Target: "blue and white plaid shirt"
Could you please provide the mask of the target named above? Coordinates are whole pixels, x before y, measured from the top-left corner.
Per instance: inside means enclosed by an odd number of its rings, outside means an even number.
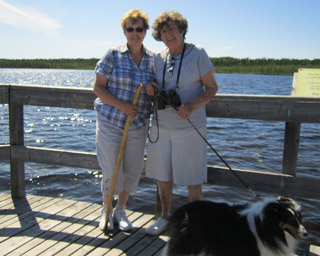
[[[142,83],[145,85],[153,80],[154,76],[152,67],[154,54],[150,51],[144,48],[144,54],[139,67],[135,63],[126,44],[107,51],[105,55],[98,61],[95,70],[96,73],[108,78],[108,84],[106,85],[106,89],[115,96],[120,99],[127,102],[132,102],[138,86]],[[124,129],[127,118],[127,116],[118,109],[103,102],[98,98],[94,101],[94,106],[97,111],[103,115],[113,124],[123,129]],[[147,124],[149,115],[148,105],[150,99],[146,92],[145,87],[142,90],[138,100],[138,115],[132,119],[132,123],[136,126],[137,129]]]

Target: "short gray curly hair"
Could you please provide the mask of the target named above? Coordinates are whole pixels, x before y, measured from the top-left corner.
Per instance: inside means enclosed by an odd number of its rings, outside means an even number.
[[[161,33],[160,33],[163,28],[163,27],[168,26],[168,21],[172,21],[177,25],[180,32],[184,32],[183,36],[185,39],[186,32],[187,34],[188,24],[187,19],[178,12],[176,11],[164,11],[156,18],[154,22],[152,27],[154,31],[153,31],[152,35],[156,41],[162,41],[161,38]]]

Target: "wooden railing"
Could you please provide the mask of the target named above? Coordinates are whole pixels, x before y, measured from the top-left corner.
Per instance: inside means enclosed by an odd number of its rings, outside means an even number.
[[[207,106],[207,117],[230,118],[285,122],[284,143],[282,173],[276,173],[233,169],[253,190],[258,191],[295,197],[295,196],[309,198],[320,199],[319,187],[320,179],[304,177],[296,177],[296,165],[298,157],[300,132],[300,124],[304,122],[309,123],[320,123],[320,98],[308,98],[285,96],[230,95],[217,95]],[[85,89],[39,86],[9,85],[0,85],[0,104],[8,104],[9,110],[9,127],[10,145],[0,145],[0,160],[10,160],[11,182],[11,193],[13,198],[25,197],[25,185],[24,162],[32,162],[92,169],[99,169],[95,153],[91,153],[24,146],[23,105],[48,106],[66,108],[93,109],[93,102],[96,97],[90,89]],[[227,168],[208,166],[208,183],[213,184],[243,188],[241,184]]]

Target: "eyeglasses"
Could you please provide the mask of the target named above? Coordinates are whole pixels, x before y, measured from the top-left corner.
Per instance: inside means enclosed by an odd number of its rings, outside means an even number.
[[[140,28],[140,27],[133,29],[135,28],[129,27],[125,29],[127,30],[126,31],[130,33],[134,31],[139,32],[137,33],[142,33],[144,30],[144,28]]]
[[[170,65],[168,69],[167,68],[169,78],[171,78],[173,74],[173,72],[175,65],[175,58],[171,56],[169,58]]]
[[[162,29],[160,30],[160,34],[163,35],[169,33],[167,32],[172,33],[173,33],[177,31],[178,27],[177,29],[176,25],[172,25],[170,26],[166,26]]]

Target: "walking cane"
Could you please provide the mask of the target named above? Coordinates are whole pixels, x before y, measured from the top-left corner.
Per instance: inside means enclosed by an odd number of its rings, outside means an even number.
[[[110,196],[109,194],[106,216],[104,231],[106,233],[108,229],[108,225],[110,210],[111,210],[113,197],[115,185],[116,182],[119,169],[121,160],[125,146],[126,141],[129,127],[131,122],[132,117],[128,116],[125,126],[124,132],[123,134],[119,152],[117,158],[116,164],[112,180],[110,191]],[[133,100],[132,105],[136,105],[140,94],[143,87],[143,83],[140,83],[139,87],[138,87]]]

